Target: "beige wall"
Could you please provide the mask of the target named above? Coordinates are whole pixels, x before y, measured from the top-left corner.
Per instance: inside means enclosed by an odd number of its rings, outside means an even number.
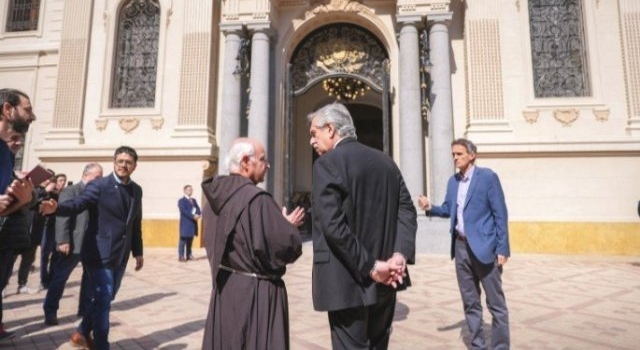
[[[567,247],[566,252],[588,252],[600,246],[603,253],[640,254],[636,208],[640,195],[640,120],[629,111],[640,95],[629,84],[637,70],[624,64],[639,60],[625,45],[636,42],[638,33],[630,19],[640,11],[632,0],[608,1],[584,0],[589,68],[594,96],[574,99],[533,99],[526,1],[473,0],[452,2],[453,19],[450,24],[454,128],[455,137],[467,136],[479,144],[479,164],[493,168],[502,179],[510,214],[514,248],[521,251],[556,252],[555,247]],[[25,151],[27,167],[43,161],[54,170],[67,173],[70,180],[77,181],[83,165],[90,161],[99,161],[110,173],[112,152],[120,143],[135,147],[142,157],[134,178],[144,189],[145,242],[149,245],[172,245],[178,217],[176,205],[184,184],[193,184],[196,198],[202,198],[199,185],[215,157],[215,136],[220,134],[220,99],[224,88],[219,57],[224,57],[224,36],[220,31],[221,11],[235,10],[217,3],[212,8],[209,1],[191,2],[161,0],[161,31],[157,106],[148,110],[110,110],[107,106],[115,26],[115,12],[121,0],[95,0],[92,12],[86,88],[81,126],[83,140],[62,140],[51,130],[54,118],[62,24],[65,0],[43,0],[40,31],[17,35],[0,32],[0,86],[18,87],[31,95],[38,119],[30,131]],[[227,6],[238,5],[241,21],[251,20],[256,5],[273,11],[273,33],[275,81],[275,155],[272,172],[276,200],[284,197],[283,106],[283,72],[294,48],[312,30],[333,20],[360,24],[380,36],[392,60],[391,85],[398,92],[396,3],[392,1],[363,1],[370,11],[321,12],[306,1],[226,1]],[[310,158],[304,115],[324,100],[307,96],[296,102],[297,126],[295,140],[300,157],[296,189],[308,190],[310,174]],[[393,157],[399,160],[399,110],[397,93],[392,100]],[[205,93],[192,100],[189,91],[203,91],[197,76],[187,77],[184,64],[192,65],[211,81]],[[486,62],[469,60],[478,49],[475,42],[488,42],[498,57]],[[472,34],[469,29],[482,22],[497,24],[497,31]],[[503,113],[491,116],[489,123],[478,107],[482,101]],[[485,98],[478,92],[490,82],[501,88],[498,93]],[[201,46],[206,44],[211,53],[203,68]],[[0,0],[0,19],[4,22],[7,0]],[[205,120],[199,125],[181,125],[179,120],[198,120]],[[576,247],[569,245],[577,236],[586,238]],[[191,113],[181,101],[198,106]],[[620,38],[621,30],[631,35]]]

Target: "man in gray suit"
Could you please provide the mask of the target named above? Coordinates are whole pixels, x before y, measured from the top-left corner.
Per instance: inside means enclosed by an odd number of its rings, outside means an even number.
[[[314,255],[313,260],[312,290],[314,307],[318,311],[328,311],[333,349],[387,349],[396,301],[396,288],[404,288],[409,285],[408,277],[405,281],[406,265],[415,262],[416,211],[399,169],[391,158],[379,151],[358,143],[352,118],[344,105],[336,103],[326,106],[308,116],[311,147],[320,155],[313,166],[312,229]]]
[[[55,240],[57,247],[52,257],[51,264],[51,278],[43,306],[46,325],[58,325],[57,313],[59,302],[63,294],[65,285],[70,275],[81,259],[80,255],[84,236],[88,225],[89,215],[87,209],[76,216],[57,216],[55,227]],[[70,199],[80,194],[89,182],[97,178],[102,177],[103,169],[98,163],[89,163],[84,168],[81,181],[73,186],[66,187],[59,195],[60,202]],[[83,270],[78,311],[79,318],[83,315],[91,300],[90,289],[86,287],[87,278]]]

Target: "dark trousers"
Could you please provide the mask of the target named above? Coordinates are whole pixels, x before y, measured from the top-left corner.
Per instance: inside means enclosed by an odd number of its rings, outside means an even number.
[[[463,304],[466,321],[472,337],[471,346],[473,350],[487,349],[486,341],[484,341],[480,284],[481,284],[486,296],[487,307],[492,315],[492,330],[491,334],[492,350],[504,350],[510,348],[509,316],[501,280],[502,268],[495,263],[487,265],[480,262],[473,254],[467,242],[455,239],[455,259],[456,273]]]
[[[15,252],[11,249],[6,250],[0,250],[0,293],[6,287],[9,281],[12,271],[15,258]],[[3,306],[2,303],[2,299],[0,296],[0,325],[2,325],[3,314],[2,310]]]
[[[396,291],[385,287],[378,287],[378,302],[370,306],[358,307],[328,312],[329,321],[331,332],[332,350],[383,350],[387,349],[390,337],[392,323],[394,315],[396,300]]]
[[[37,244],[24,250],[19,254],[21,258],[18,271],[18,285],[21,287],[27,284],[28,277],[36,257],[36,253],[38,246]]]
[[[51,258],[50,280],[49,284],[43,305],[45,316],[56,316],[59,308],[59,302],[64,292],[65,285],[71,273],[80,261],[80,254],[74,254],[66,255],[59,252],[54,252]],[[83,267],[83,272],[81,281],[79,303],[77,315],[82,317],[87,309],[92,297],[91,290],[88,285],[88,279]]]
[[[113,269],[102,267],[96,267],[84,266],[88,276],[89,285],[94,297],[89,305],[88,309],[77,329],[82,334],[86,337],[92,332],[94,337],[95,345],[97,350],[109,350],[108,338],[109,330],[109,315],[112,301],[113,301],[119,288],[125,269],[126,265],[123,265]]]
[[[43,234],[41,243],[40,260],[40,282],[43,287],[47,288],[50,280],[50,258],[52,254],[56,251],[55,236],[55,231],[49,228],[45,228]]]
[[[192,248],[193,238],[195,237],[180,237],[178,252],[179,253],[179,257],[184,257],[188,258],[192,256]]]

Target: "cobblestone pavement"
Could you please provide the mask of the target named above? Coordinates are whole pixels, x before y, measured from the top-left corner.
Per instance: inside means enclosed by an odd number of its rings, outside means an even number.
[[[510,314],[512,349],[638,349],[640,342],[640,257],[520,255],[516,253],[505,267],[503,278]],[[138,273],[129,265],[122,287],[112,308],[110,341],[113,349],[158,349],[169,350],[200,349],[211,288],[209,266],[202,248],[195,252],[200,259],[183,263],[177,261],[175,249],[150,248],[145,250],[145,267]],[[399,294],[390,349],[467,349],[468,339],[453,264],[445,255],[419,254],[416,265],[410,267],[413,287]],[[45,293],[16,295],[16,276],[12,277],[4,301],[4,324],[7,329],[16,333],[13,339],[0,341],[0,349],[71,349],[68,340],[78,321],[75,317],[81,268],[77,268],[67,285],[58,315],[61,325],[46,328],[43,322],[42,303]],[[292,350],[331,349],[326,314],[313,311],[310,284],[312,251],[310,243],[305,243],[303,256],[290,267],[285,277],[289,294]],[[30,286],[37,286],[38,273],[30,274]],[[490,317],[485,309],[485,329],[490,329]]]

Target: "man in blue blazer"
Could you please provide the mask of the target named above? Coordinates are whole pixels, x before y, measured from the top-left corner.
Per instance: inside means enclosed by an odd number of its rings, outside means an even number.
[[[179,255],[179,261],[193,260],[194,258],[192,254],[192,243],[195,236],[198,236],[198,220],[201,215],[201,210],[197,202],[192,196],[193,190],[191,185],[185,185],[183,189],[184,195],[178,202],[178,206],[180,213],[179,232],[180,236],[179,241],[179,247],[178,251]]]
[[[76,332],[70,337],[73,346],[101,349],[109,349],[108,337],[109,329],[109,313],[111,305],[120,285],[130,254],[136,259],[136,271],[142,269],[144,261],[141,226],[142,214],[142,188],[131,180],[130,176],[136,168],[138,156],[133,147],[121,146],[114,153],[114,172],[105,177],[89,182],[79,195],[57,205],[57,215],[63,216],[76,215],[85,210],[89,211],[89,219],[81,251],[81,260],[89,279],[89,284],[94,296]],[[56,202],[43,202],[41,209],[45,215],[56,211]],[[94,342],[91,337],[92,331]]]
[[[483,328],[480,283],[485,292],[488,308],[493,316],[491,341],[493,350],[510,349],[508,311],[501,281],[502,270],[510,255],[508,231],[508,217],[504,195],[498,176],[492,170],[475,166],[477,151],[475,144],[465,138],[452,141],[452,153],[455,165],[459,172],[449,179],[445,199],[441,206],[432,206],[426,196],[419,196],[418,205],[428,215],[450,218],[452,239],[451,250],[451,258],[455,257],[456,273],[467,324],[472,337],[472,349],[488,349],[483,334]]]

